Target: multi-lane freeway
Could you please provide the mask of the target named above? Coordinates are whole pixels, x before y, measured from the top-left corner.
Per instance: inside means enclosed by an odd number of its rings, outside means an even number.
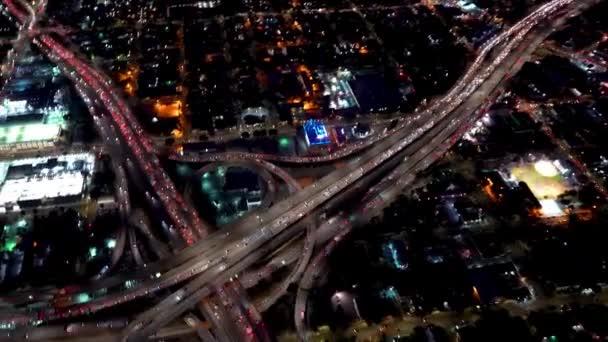
[[[1,320],[7,324],[22,325],[92,312],[129,301],[188,280],[187,284],[150,309],[138,316],[125,330],[125,338],[136,338],[148,336],[175,317],[194,306],[205,296],[213,291],[213,286],[227,282],[269,253],[281,247],[302,229],[298,223],[308,215],[320,214],[318,208],[364,179],[391,160],[403,160],[399,170],[411,177],[413,171],[426,168],[439,153],[449,146],[468,124],[479,106],[510,70],[510,63],[535,37],[532,28],[574,0],[553,0],[537,8],[529,15],[481,47],[477,56],[463,76],[447,94],[428,108],[404,120],[383,139],[379,140],[344,167],[329,174],[311,186],[276,204],[252,220],[237,222],[229,230],[211,234],[204,240],[195,243],[169,259],[161,261],[133,274],[110,277],[84,289],[91,295],[88,301],[79,304],[76,299],[81,292],[61,297],[68,304],[63,308],[52,307],[35,312],[21,310],[5,313]],[[162,204],[176,229],[186,241],[193,242],[206,235],[207,229],[191,208],[186,205],[160,167],[153,147],[123,101],[106,78],[49,34],[42,34],[33,40],[77,84],[91,109],[100,108],[108,114],[95,120],[106,120],[117,133],[109,133],[105,138],[108,144],[121,143],[121,151],[135,166],[132,171],[146,177],[151,187],[151,196]],[[226,159],[252,159],[252,155],[228,155]],[[22,21],[28,17],[17,9],[12,13]]]
[[[382,144],[377,147],[372,148],[370,154],[379,156],[368,159],[357,169],[338,180],[333,179],[327,185],[321,180],[316,186],[324,186],[323,191],[302,202],[298,201],[287,213],[276,218],[268,228],[276,231],[275,235],[281,232],[305,212],[308,206],[316,207],[323,201],[327,200],[325,196],[332,196],[341,190],[340,188],[361,178],[365,172],[373,169],[411,143],[414,139],[410,133],[404,137],[388,138],[388,147]],[[468,86],[464,87],[461,97],[466,98],[489,78],[502,79],[505,73],[492,74],[496,69],[510,54],[517,45],[525,36],[531,27],[543,17],[551,13],[559,6],[569,2],[555,2],[541,8],[523,21],[517,31],[511,32],[514,36],[498,54],[487,69],[471,80]],[[426,139],[419,140],[423,145],[419,147],[423,154],[432,152],[445,142],[441,139],[437,139],[437,135],[428,134],[439,129],[440,133],[446,130],[458,128],[461,119],[445,115],[452,112],[455,105],[448,102],[447,108],[439,113],[441,126],[437,126],[432,119],[418,127],[414,128],[414,137],[423,133]],[[180,296],[180,306],[188,307],[192,304],[183,298],[189,295],[195,298],[200,294],[208,291],[204,286],[212,279],[221,277],[227,267],[226,263],[219,262],[215,268],[206,267],[195,280],[179,291]],[[171,296],[166,301],[154,308],[130,325],[130,331],[136,331],[146,324],[162,324],[162,316],[172,317],[171,312],[179,312],[177,304],[171,302]],[[234,253],[234,260],[232,272],[237,271],[240,263],[243,268],[243,262],[238,260],[246,259],[249,255],[239,250]],[[421,167],[428,166],[429,161],[423,160]],[[306,193],[306,189],[293,197],[297,198],[299,194]],[[442,127],[430,130],[426,127]],[[254,252],[261,246],[253,246]]]
[[[479,106],[479,102],[472,98],[453,112],[454,117],[453,122],[462,120],[463,124],[445,125],[445,129],[432,140],[430,147],[412,146],[407,147],[412,151],[407,160],[396,168],[381,182],[369,190],[359,208],[355,210],[353,214],[347,216],[342,214],[332,218],[333,225],[330,229],[333,239],[318,252],[307,268],[301,280],[296,299],[294,314],[294,318],[298,334],[304,341],[309,334],[305,324],[307,315],[306,306],[308,290],[313,286],[316,279],[322,273],[325,260],[342,238],[349,233],[353,226],[359,225],[369,221],[371,217],[380,213],[382,208],[387,205],[400,194],[404,187],[414,181],[416,172],[424,170],[427,166],[435,161],[449,149],[454,141],[454,137],[460,137],[466,129],[487,111],[486,104]],[[567,17],[588,7],[591,3],[580,3],[563,12],[561,16],[555,16],[550,25],[540,28],[532,35],[528,36],[520,46],[520,52],[506,59],[503,63],[507,75],[515,73],[521,66],[523,61],[533,53],[536,49],[551,32],[555,28],[562,24]],[[502,93],[500,86],[505,77],[505,73],[497,72],[483,85],[491,90],[489,98],[493,100]],[[467,113],[474,114],[467,117]],[[481,93],[487,94],[488,90]]]

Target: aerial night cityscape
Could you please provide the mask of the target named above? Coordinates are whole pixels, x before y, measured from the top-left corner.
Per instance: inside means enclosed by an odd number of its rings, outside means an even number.
[[[608,0],[153,0],[0,0],[0,341],[113,341],[296,342],[300,341],[499,342],[608,342]]]

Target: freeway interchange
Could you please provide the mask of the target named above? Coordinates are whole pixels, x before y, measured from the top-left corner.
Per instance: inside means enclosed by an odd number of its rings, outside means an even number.
[[[399,123],[397,127],[369,143],[327,158],[341,158],[348,154],[359,153],[348,165],[329,174],[314,184],[277,203],[252,220],[239,221],[225,231],[208,234],[209,229],[184,201],[160,166],[154,147],[108,78],[51,35],[42,33],[32,39],[53,62],[58,64],[75,85],[91,111],[98,128],[113,157],[127,159],[127,171],[132,178],[145,177],[152,201],[158,201],[164,209],[169,233],[177,233],[188,246],[169,257],[131,274],[121,274],[102,279],[90,286],[82,286],[72,294],[41,296],[43,300],[59,300],[63,305],[33,312],[18,309],[2,313],[1,322],[15,326],[27,326],[62,318],[74,317],[124,303],[185,282],[184,285],[153,307],[137,316],[123,331],[123,340],[138,340],[154,334],[157,330],[196,305],[201,299],[215,292],[225,283],[229,284],[252,265],[302,232],[302,219],[322,214],[321,207],[357,184],[371,177],[378,169],[399,163],[386,182],[377,185],[378,190],[394,179],[405,185],[419,171],[427,167],[452,145],[477,116],[488,98],[511,70],[524,49],[539,43],[539,34],[532,28],[568,5],[568,12],[577,10],[586,0],[572,6],[573,0],[553,0],[537,8],[529,15],[481,47],[476,58],[461,78],[448,93],[425,110],[417,112]],[[263,155],[240,153],[229,153],[222,155],[212,155],[211,160],[273,159]],[[29,17],[10,1],[3,0],[13,15],[23,22]],[[323,237],[316,244],[341,235],[334,229],[328,234],[314,234]],[[91,294],[90,302],[78,303],[76,299],[81,292]],[[173,155],[176,160],[199,162],[199,157]],[[307,265],[299,265],[291,281],[296,281]],[[349,226],[346,218],[331,221]],[[313,244],[304,244],[306,252],[312,253]],[[317,160],[304,160],[299,162],[311,163]]]

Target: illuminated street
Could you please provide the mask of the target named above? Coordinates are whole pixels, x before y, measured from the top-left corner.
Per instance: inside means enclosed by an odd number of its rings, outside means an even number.
[[[482,239],[507,226],[558,226],[593,221],[605,201],[602,163],[592,165],[582,147],[601,143],[535,136],[540,106],[526,106],[531,113],[504,110],[526,96],[544,99],[542,83],[525,74],[536,66],[545,41],[560,36],[555,32],[601,1],[551,0],[508,12],[433,1],[413,6],[383,3],[371,8],[354,3],[334,8],[314,1],[307,9],[283,10],[261,0],[220,16],[226,4],[214,1],[168,5],[161,1],[100,5],[84,1],[73,9],[58,8],[54,1],[3,0],[3,15],[17,23],[17,37],[3,64],[3,96],[0,108],[0,213],[4,230],[2,237],[0,340],[137,340],[270,341],[289,335],[301,340],[323,340],[325,335],[360,340],[401,339],[421,333],[431,342],[443,338],[437,326],[455,336],[484,318],[483,310],[517,307],[526,312],[543,311],[570,289],[596,295],[601,279],[574,284],[555,276],[539,255],[554,247],[536,248],[551,241],[578,246],[583,241],[531,236],[507,240],[520,230]],[[405,216],[401,223],[441,228],[432,238],[405,227],[386,243],[386,237],[354,240],[370,225],[392,226],[390,210]],[[367,246],[349,256],[363,268],[387,264],[397,286],[384,283],[383,277],[356,280],[371,288],[366,295],[349,272],[356,264],[338,266],[345,250]],[[453,291],[442,290],[440,279],[420,287],[440,266],[420,271],[419,256],[432,266],[454,261],[453,269],[467,274],[436,276],[454,282]],[[391,38],[392,29],[405,29],[408,16],[429,32],[424,40],[404,44]],[[455,55],[450,63],[439,54],[431,65],[424,62],[423,46]],[[602,85],[603,69],[584,64],[578,67]],[[546,110],[582,102],[560,98],[542,106]],[[543,120],[543,132],[559,131],[557,119]],[[563,87],[579,98],[586,87],[569,84]],[[460,178],[443,179],[469,168],[462,178],[476,185],[459,185]],[[601,90],[589,90],[589,95],[603,99]],[[388,323],[371,323],[376,314]],[[476,21],[478,33],[468,26]]]

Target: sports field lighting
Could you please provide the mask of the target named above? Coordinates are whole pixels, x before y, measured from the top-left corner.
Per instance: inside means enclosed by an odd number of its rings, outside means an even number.
[[[541,160],[537,162],[534,165],[535,170],[541,175],[545,177],[554,177],[558,175],[559,171],[552,162],[545,160]]]

